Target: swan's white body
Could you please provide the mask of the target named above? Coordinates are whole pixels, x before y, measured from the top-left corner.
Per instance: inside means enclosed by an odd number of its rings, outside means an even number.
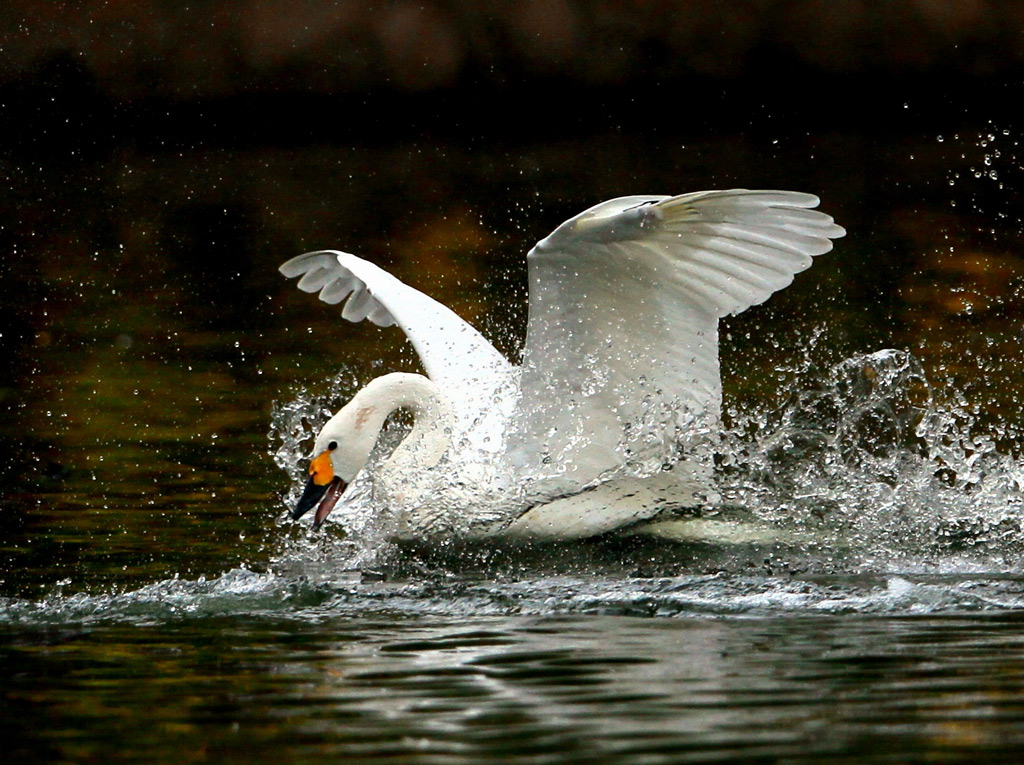
[[[413,408],[415,427],[375,477],[382,499],[396,514],[396,535],[421,538],[437,534],[520,536],[534,538],[579,538],[602,533],[652,516],[667,505],[700,505],[712,488],[700,454],[682,460],[675,446],[693,433],[713,433],[717,427],[721,400],[717,327],[719,318],[759,303],[786,285],[845,233],[828,215],[814,210],[818,198],[796,192],[729,190],[682,195],[625,197],[604,202],[565,222],[529,252],[529,320],[522,367],[514,367],[481,335],[449,309],[356,255],[335,251],[313,252],[290,260],[280,268],[287,277],[301,276],[298,287],[332,304],[347,300],[341,314],[348,320],[400,326],[416,350],[427,375],[387,375],[370,383],[324,426],[313,449],[322,471],[349,483],[364,466],[386,416],[397,408]]]

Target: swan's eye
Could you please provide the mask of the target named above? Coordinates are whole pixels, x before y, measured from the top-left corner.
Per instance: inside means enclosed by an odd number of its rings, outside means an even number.
[[[338,443],[335,441],[331,441],[328,445],[327,447],[328,451],[333,451],[338,447]]]

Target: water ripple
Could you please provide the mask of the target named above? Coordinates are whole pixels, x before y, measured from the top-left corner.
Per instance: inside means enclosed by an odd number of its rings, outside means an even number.
[[[0,603],[0,623],[9,626],[85,625],[109,622],[149,625],[172,621],[229,616],[243,616],[316,622],[328,618],[376,615],[531,615],[594,614],[668,618],[765,617],[781,615],[836,615],[840,614],[921,615],[953,612],[1009,611],[1024,608],[1024,579],[1017,577],[979,576],[840,576],[803,579],[761,576],[707,575],[623,579],[563,576],[548,576],[511,581],[364,581],[359,572],[348,572],[329,581],[238,568],[210,580],[167,579],[129,592],[63,595],[58,589],[41,600],[6,599]],[[495,636],[479,635],[474,640],[486,642]]]

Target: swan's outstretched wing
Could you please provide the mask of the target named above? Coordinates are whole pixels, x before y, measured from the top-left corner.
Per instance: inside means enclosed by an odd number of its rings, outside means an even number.
[[[459,418],[469,422],[480,414],[480,409],[499,387],[506,383],[512,370],[511,365],[483,336],[450,309],[369,262],[349,253],[328,250],[304,254],[289,260],[279,270],[288,278],[301,276],[297,287],[309,293],[320,291],[320,299],[329,304],[345,303],[341,314],[346,320],[357,322],[366,319],[381,327],[396,325],[403,330],[416,351],[428,376],[450,393]]]
[[[571,466],[581,480],[590,480],[666,434],[670,413],[683,406],[693,415],[717,423],[721,394],[718,357],[717,319],[761,302],[791,282],[795,274],[811,266],[812,257],[830,251],[833,239],[846,233],[828,215],[811,209],[820,201],[813,195],[781,191],[725,190],[682,195],[626,197],[601,203],[561,225],[529,253],[530,288],[528,328],[521,385],[520,437],[536,437],[535,449],[547,461]]]

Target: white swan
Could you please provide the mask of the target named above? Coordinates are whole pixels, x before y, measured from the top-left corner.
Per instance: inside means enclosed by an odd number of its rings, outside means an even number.
[[[422,538],[438,535],[583,538],[652,517],[667,505],[698,505],[711,488],[705,455],[684,453],[688,433],[716,432],[721,393],[718,353],[718,319],[766,300],[846,233],[831,217],[814,209],[820,200],[806,193],[736,189],[671,196],[630,196],[602,202],[564,223],[529,252],[529,319],[522,366],[511,365],[486,339],[449,309],[365,260],[340,251],[318,251],[293,258],[279,268],[286,277],[301,277],[298,286],[333,305],[346,300],[341,316],[353,322],[367,319],[380,326],[399,325],[417,351],[427,376],[397,373],[374,379],[326,423],[316,439],[306,487],[292,514],[295,519],[316,506],[314,526],[319,526],[366,464],[386,418],[398,408],[413,412],[413,429],[373,477],[377,499],[394,514],[394,536]]]

